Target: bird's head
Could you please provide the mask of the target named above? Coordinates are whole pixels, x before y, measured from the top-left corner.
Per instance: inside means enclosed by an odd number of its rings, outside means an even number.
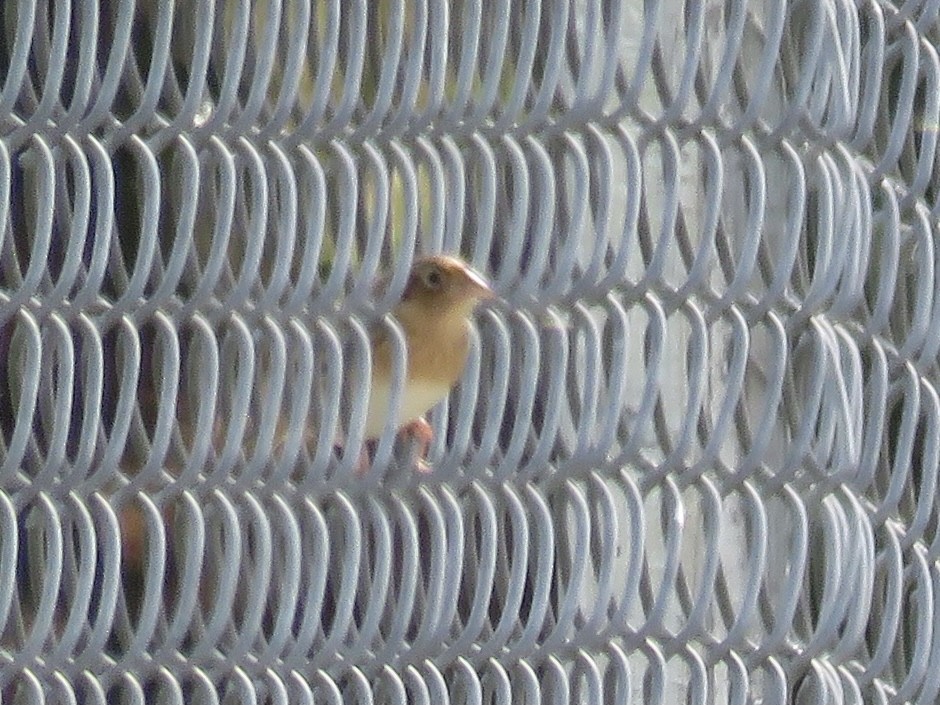
[[[482,300],[494,298],[495,294],[483,277],[458,258],[442,255],[434,255],[417,259],[412,268],[403,295],[401,307],[428,316],[467,317]]]

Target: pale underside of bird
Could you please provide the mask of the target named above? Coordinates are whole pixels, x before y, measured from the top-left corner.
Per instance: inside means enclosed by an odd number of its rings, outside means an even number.
[[[394,342],[386,329],[374,330],[371,338],[372,358],[370,389],[364,432],[365,439],[375,439],[382,434],[392,413],[391,425],[419,439],[423,446],[422,459],[432,438],[431,428],[423,418],[424,414],[444,399],[459,379],[465,366],[469,349],[470,317],[480,301],[495,296],[487,282],[463,261],[448,256],[432,256],[418,259],[413,266],[401,301],[392,312],[403,333],[405,372],[397,407],[392,408],[396,355]],[[426,464],[419,462],[416,468],[422,471],[430,470]]]

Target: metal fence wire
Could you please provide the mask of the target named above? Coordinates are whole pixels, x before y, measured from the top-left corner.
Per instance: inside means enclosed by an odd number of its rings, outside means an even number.
[[[608,703],[935,703],[940,692],[940,511],[935,500],[940,459],[940,229],[936,148],[940,121],[940,0],[175,0],[9,0],[0,7],[0,703]],[[415,473],[408,445],[386,432],[365,475],[357,474],[370,326],[385,326],[398,347],[403,335],[390,317],[414,258],[433,251],[459,254],[491,279],[502,300],[477,312],[466,372],[445,403],[431,411],[430,475]],[[392,275],[383,294],[373,288],[383,271]]]

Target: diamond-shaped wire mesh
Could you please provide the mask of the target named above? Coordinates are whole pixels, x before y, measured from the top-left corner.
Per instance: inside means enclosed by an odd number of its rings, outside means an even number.
[[[0,701],[16,703],[933,703],[940,691],[937,471],[940,452],[937,141],[940,124],[938,0],[350,0],[199,1],[8,0],[0,11]],[[478,313],[466,373],[445,404],[433,410],[429,476],[413,472],[411,450],[386,432],[365,475],[358,475],[371,326],[386,326],[402,353],[401,331],[388,318],[417,254],[459,253],[492,280],[503,301]],[[373,282],[385,271],[392,282],[377,299]]]

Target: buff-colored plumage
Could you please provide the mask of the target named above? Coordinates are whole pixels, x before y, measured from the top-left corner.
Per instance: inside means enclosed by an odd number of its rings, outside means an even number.
[[[392,312],[403,330],[407,349],[407,372],[400,405],[394,425],[398,427],[417,421],[432,407],[445,398],[462,373],[467,358],[469,343],[469,318],[480,301],[492,297],[493,293],[486,281],[461,260],[450,256],[436,255],[418,259],[412,269],[401,301]],[[388,414],[394,359],[394,344],[385,333],[377,333],[372,342],[372,383],[366,421],[366,438],[375,438],[382,434]]]

